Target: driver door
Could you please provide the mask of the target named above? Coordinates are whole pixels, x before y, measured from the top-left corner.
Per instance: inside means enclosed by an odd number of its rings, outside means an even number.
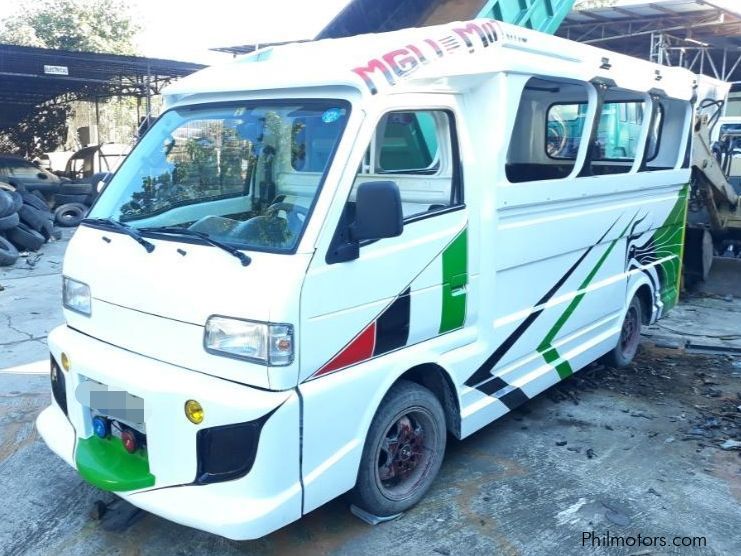
[[[351,488],[355,474],[340,471],[349,459],[339,461],[338,455],[345,454],[351,445],[362,451],[363,415],[376,409],[372,401],[384,387],[386,380],[378,368],[406,348],[462,328],[467,318],[467,210],[463,201],[463,187],[456,131],[456,109],[452,102],[428,108],[391,109],[379,116],[362,161],[350,161],[358,171],[347,179],[353,181],[337,230],[353,221],[356,190],[360,184],[371,181],[393,181],[399,188],[405,222],[400,236],[361,242],[356,259],[343,261],[338,255],[335,226],[324,232],[306,275],[301,295],[300,338],[300,381],[304,399],[304,447],[303,474],[313,479],[306,482],[306,511],[326,501],[324,494],[344,486]],[[333,460],[337,473],[321,471]]]

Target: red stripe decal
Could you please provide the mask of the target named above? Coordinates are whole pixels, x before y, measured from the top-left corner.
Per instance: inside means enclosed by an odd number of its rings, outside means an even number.
[[[376,323],[372,322],[341,351],[336,355],[325,365],[312,376],[317,377],[371,358],[374,350],[376,337]]]

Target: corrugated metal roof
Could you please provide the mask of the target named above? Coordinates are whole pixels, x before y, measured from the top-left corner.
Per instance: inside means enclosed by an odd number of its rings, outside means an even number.
[[[661,62],[666,65],[680,65],[696,72],[741,84],[741,1],[737,0],[735,10],[711,0],[667,0],[573,11],[568,15],[557,35],[576,41],[587,43],[630,55]]]
[[[156,89],[169,80],[187,75],[203,67],[202,65],[170,60],[84,52],[74,52],[0,44],[0,129],[12,126],[32,111],[35,106],[66,94],[73,94],[77,98],[103,98],[120,94],[136,96],[146,96],[146,81]]]

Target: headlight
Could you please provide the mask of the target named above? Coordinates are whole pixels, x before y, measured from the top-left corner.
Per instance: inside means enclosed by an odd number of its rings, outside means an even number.
[[[205,327],[204,344],[206,350],[214,354],[261,362],[273,366],[282,366],[289,365],[293,360],[293,327],[285,324],[274,324],[236,319],[217,316],[213,316],[208,319]]]
[[[64,276],[63,281],[63,306],[68,309],[88,316],[91,314],[91,304],[90,289],[88,285]]]

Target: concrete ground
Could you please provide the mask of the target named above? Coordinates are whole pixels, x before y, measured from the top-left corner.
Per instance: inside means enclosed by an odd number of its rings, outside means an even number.
[[[741,554],[741,451],[721,448],[729,440],[741,441],[741,359],[730,350],[741,345],[741,299],[705,295],[688,297],[667,319],[646,330],[641,354],[633,366],[621,372],[593,365],[464,441],[450,441],[446,460],[432,491],[419,505],[396,521],[372,527],[352,516],[341,498],[262,540],[237,543],[171,523],[140,511],[128,524],[125,506],[98,522],[89,516],[96,500],[111,501],[116,497],[88,485],[46,448],[33,427],[35,416],[49,401],[45,334],[61,321],[60,298],[62,242],[45,246],[43,255],[32,268],[23,260],[12,269],[0,269],[0,524],[0,554],[354,554],[529,554]],[[598,547],[583,535],[601,538],[609,531],[610,535],[653,537],[705,537],[705,548],[640,546]],[[696,350],[692,344],[721,346],[720,350]]]

